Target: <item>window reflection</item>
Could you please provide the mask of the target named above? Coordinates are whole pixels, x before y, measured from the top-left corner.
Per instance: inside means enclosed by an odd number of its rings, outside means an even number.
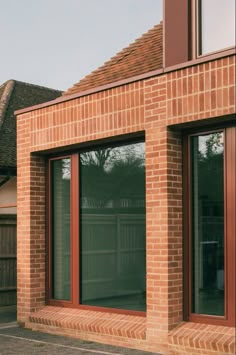
[[[223,132],[214,133],[191,138],[192,180],[192,221],[193,228],[192,232],[193,236],[192,247],[192,278],[192,290],[193,300],[192,311],[195,313],[224,316],[224,172],[223,174],[224,158],[223,154],[224,150]]]
[[[80,196],[81,205],[80,212],[81,230],[80,241],[81,279],[82,283],[81,288],[80,303],[85,304],[106,307],[145,311],[146,306],[145,265],[145,157],[144,142],[117,147],[111,147],[104,149],[100,149],[80,154]]]
[[[53,238],[52,242],[53,262],[52,266],[53,268],[53,285],[52,290],[54,299],[66,300],[70,300],[70,221],[70,174],[71,170],[70,165],[70,158],[65,158],[51,161],[51,165],[52,183],[51,187],[52,195],[52,229]]]

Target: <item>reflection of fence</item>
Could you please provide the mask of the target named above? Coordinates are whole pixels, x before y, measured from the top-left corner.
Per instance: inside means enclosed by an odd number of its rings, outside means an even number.
[[[220,282],[217,278],[219,274],[219,271],[221,271],[220,275],[224,268],[224,217],[220,216],[214,216],[211,215],[207,216],[201,217],[200,222],[200,238],[199,242],[200,252],[199,274],[200,280],[200,288],[214,288]]]
[[[224,242],[224,217],[220,216],[212,216],[209,215],[201,217],[200,222],[201,241],[213,241],[219,243],[220,246],[223,246]]]
[[[16,304],[16,215],[0,215],[0,306]]]
[[[81,220],[81,244],[83,252],[81,263],[82,275],[82,299],[85,301],[90,299],[132,294],[145,292],[145,216],[142,214],[134,214],[130,215],[120,214],[111,215],[105,214],[83,214]]]

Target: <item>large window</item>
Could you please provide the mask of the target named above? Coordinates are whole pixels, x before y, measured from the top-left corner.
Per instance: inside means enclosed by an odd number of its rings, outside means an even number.
[[[185,211],[185,224],[186,261],[185,268],[187,285],[188,301],[188,318],[199,321],[204,316],[204,322],[207,317],[217,323],[233,324],[235,320],[235,215],[235,182],[236,156],[235,151],[236,129],[232,127],[222,130],[191,135],[187,137],[188,153],[188,160],[186,156],[188,168],[185,173],[188,177],[186,184],[186,197],[187,205]]]
[[[102,147],[73,154],[69,157],[63,157],[50,160],[50,234],[49,249],[50,255],[49,278],[49,301],[63,303],[77,307],[97,307],[107,309],[146,312],[146,255],[145,248],[146,242],[145,229],[145,146],[143,142],[137,142],[123,145]]]
[[[198,14],[199,22],[199,50],[200,54],[205,54],[213,52],[235,46],[235,0],[199,0],[199,9]]]

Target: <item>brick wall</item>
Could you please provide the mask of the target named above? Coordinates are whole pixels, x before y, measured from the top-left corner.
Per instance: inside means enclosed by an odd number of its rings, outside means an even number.
[[[31,316],[35,312],[39,312],[45,304],[45,160],[40,154],[47,150],[58,148],[62,150],[71,146],[75,147],[81,143],[115,136],[144,131],[146,146],[146,203],[147,311],[145,323],[145,338],[135,342],[127,337],[113,337],[97,332],[86,332],[83,327],[78,334],[69,329],[53,328],[54,322],[47,330],[89,339],[166,353],[182,354],[181,344],[177,344],[175,350],[168,350],[168,333],[183,321],[183,285],[182,260],[183,256],[182,217],[182,148],[181,133],[168,127],[179,124],[209,121],[217,117],[223,122],[227,115],[235,113],[235,55],[166,74],[59,103],[55,105],[20,114],[17,118],[18,142],[18,252],[18,320],[35,329],[45,329],[50,322],[40,323],[39,319],[50,317],[47,309],[37,317]],[[131,316],[125,316],[127,324],[134,324]],[[200,352],[195,345],[191,348],[193,354]],[[58,324],[63,324],[63,314],[59,317]],[[114,319],[116,323],[116,315],[110,315],[109,320]]]

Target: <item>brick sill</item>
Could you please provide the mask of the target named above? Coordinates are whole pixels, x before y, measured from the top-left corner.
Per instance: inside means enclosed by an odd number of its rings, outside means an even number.
[[[73,329],[85,332],[102,334],[144,340],[146,335],[146,319],[143,317],[120,314],[114,314],[101,312],[82,310],[60,307],[46,306],[40,310],[31,314],[29,319],[32,324],[38,324],[66,329]]]
[[[220,354],[218,353],[233,355],[235,354],[235,328],[233,327],[218,326],[195,323],[187,322],[189,323],[183,323],[176,328],[171,331],[168,335],[168,341],[170,348],[174,348],[176,349],[180,348],[191,349],[199,349],[209,351],[213,354]]]

